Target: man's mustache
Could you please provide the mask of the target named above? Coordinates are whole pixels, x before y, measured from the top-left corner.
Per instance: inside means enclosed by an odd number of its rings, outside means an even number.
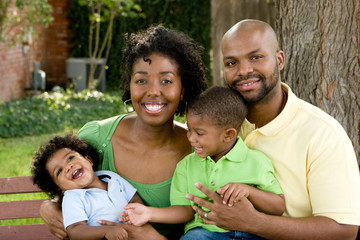
[[[259,78],[257,79],[261,80],[265,79],[264,75],[260,74],[250,74],[243,76],[239,76],[233,83],[232,85],[234,86],[238,84],[239,82],[249,80],[247,79],[254,78]]]

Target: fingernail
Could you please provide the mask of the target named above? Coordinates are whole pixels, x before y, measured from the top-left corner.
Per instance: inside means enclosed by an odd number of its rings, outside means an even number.
[[[194,185],[197,187],[201,186],[200,185],[197,181]]]
[[[185,198],[186,197],[188,199],[190,199],[191,195],[190,197],[190,194],[186,194]]]

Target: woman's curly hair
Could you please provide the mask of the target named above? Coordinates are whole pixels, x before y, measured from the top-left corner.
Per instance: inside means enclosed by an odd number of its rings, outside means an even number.
[[[184,91],[183,100],[180,102],[175,114],[182,116],[185,114],[186,103],[190,102],[207,87],[207,81],[204,73],[206,68],[202,60],[201,55],[203,48],[194,42],[189,36],[184,33],[169,29],[161,25],[152,26],[145,30],[139,32],[135,34],[125,35],[125,39],[126,45],[123,51],[123,58],[121,63],[122,77],[121,87],[120,88],[123,92],[122,100],[125,101],[130,99],[130,82],[134,63],[140,58],[144,59],[153,53],[157,53],[175,61],[179,68],[179,73]]]
[[[68,148],[80,154],[85,157],[86,156],[90,157],[95,171],[99,162],[99,157],[96,149],[94,148],[74,134],[68,134],[64,136],[56,136],[48,141],[46,144],[42,145],[38,151],[34,154],[33,161],[31,169],[34,184],[38,185],[40,189],[44,191],[51,197],[62,197],[62,190],[57,186],[47,170],[46,165],[49,159],[59,150],[63,148]]]

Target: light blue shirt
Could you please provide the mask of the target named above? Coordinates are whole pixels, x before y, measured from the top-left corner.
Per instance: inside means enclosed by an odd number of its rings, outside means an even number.
[[[136,192],[136,189],[125,180],[117,174],[110,171],[104,171],[96,171],[97,176],[103,181],[108,183],[108,189],[107,191],[95,188],[87,189],[74,189],[65,191],[62,206],[63,221],[65,229],[72,224],[83,221],[87,221],[87,225],[92,226],[100,226],[97,221],[102,220],[106,220],[114,222],[119,222],[120,213],[124,211],[123,207],[127,205]]]

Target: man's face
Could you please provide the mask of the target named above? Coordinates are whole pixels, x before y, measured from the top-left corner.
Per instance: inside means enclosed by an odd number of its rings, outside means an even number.
[[[277,51],[272,41],[268,39],[266,32],[254,30],[252,31],[246,31],[235,33],[225,38],[222,43],[222,48],[225,80],[230,87],[238,91],[248,103],[257,103],[264,99],[266,96],[270,96],[272,91],[280,82],[279,73],[283,66],[283,60],[284,60],[282,51]]]

